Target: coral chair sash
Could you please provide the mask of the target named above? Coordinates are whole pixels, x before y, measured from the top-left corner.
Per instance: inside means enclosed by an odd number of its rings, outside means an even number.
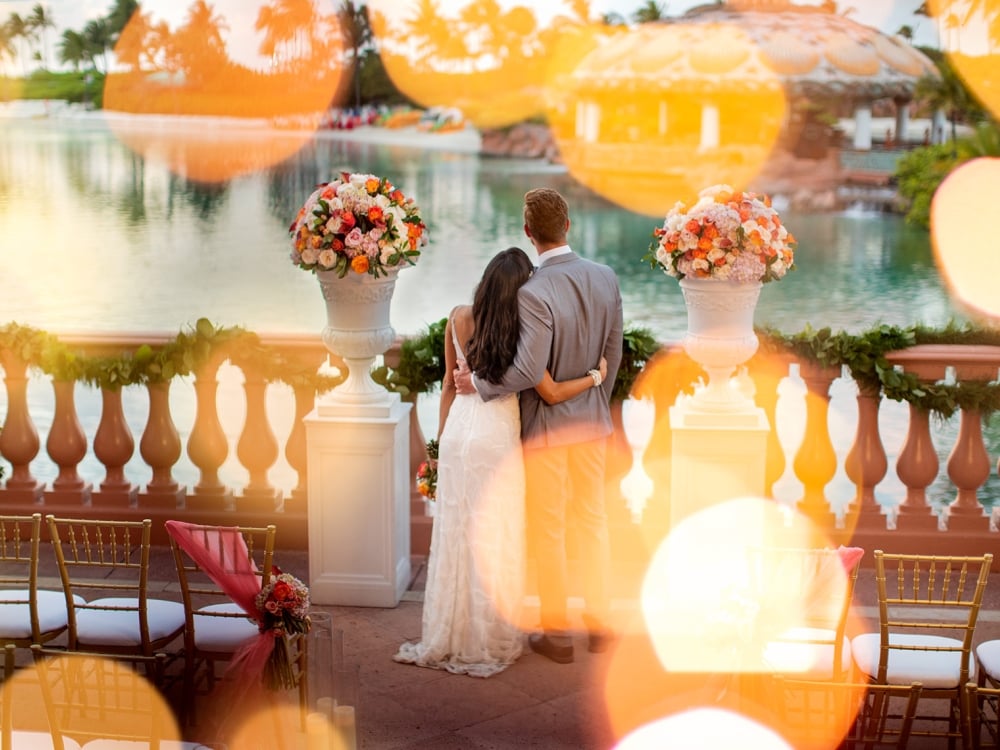
[[[257,568],[250,556],[243,534],[235,527],[218,527],[207,529],[203,526],[168,519],[165,523],[167,532],[217,586],[260,625],[262,620],[254,599],[263,587]],[[269,632],[261,632],[259,635],[244,643],[236,653],[227,670],[239,676],[261,676],[274,646],[275,637]]]

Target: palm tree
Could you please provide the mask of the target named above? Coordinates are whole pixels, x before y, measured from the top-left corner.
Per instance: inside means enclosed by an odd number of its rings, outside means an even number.
[[[142,57],[147,57],[152,64],[153,60],[149,52],[149,37],[151,29],[151,21],[149,16],[140,11],[133,14],[128,22],[116,33],[115,56],[119,63],[129,66],[134,72],[141,68]],[[109,16],[109,26],[113,29],[116,22],[111,21]]]
[[[959,118],[975,110],[977,105],[961,78],[944,56],[936,62],[940,76],[924,75],[918,80],[914,89],[914,98],[924,102],[933,109],[944,111],[951,125],[951,139],[954,144],[957,139],[957,122]]]
[[[994,36],[992,32],[994,25],[1000,24],[1000,7],[992,0],[968,0],[968,4],[963,22],[967,26],[974,14],[980,14],[986,23],[988,32],[987,37],[988,52],[992,54],[992,47],[994,40]]]
[[[88,55],[93,67],[97,68],[96,60],[99,55],[103,63],[103,71],[107,72],[107,51],[111,44],[111,38],[110,29],[106,20],[102,19],[95,19],[88,22],[83,31],[83,36],[86,42]]]
[[[666,5],[654,1],[656,0],[645,0],[647,1],[632,14],[632,20],[638,24],[642,24],[661,20],[666,17]]]
[[[47,68],[47,35],[45,30],[48,28],[54,28],[55,23],[51,15],[46,10],[40,3],[34,5],[31,12],[26,21],[33,34],[40,34],[42,46],[41,55],[41,60],[43,69]]]
[[[124,30],[139,8],[139,4],[138,0],[115,0],[114,5],[106,17],[106,19],[112,39],[117,42],[121,34]]]
[[[355,102],[355,107],[360,107],[361,60],[372,41],[373,35],[365,6],[359,3],[355,4],[354,0],[344,0],[338,15],[339,26],[343,34],[346,48],[350,51]]]
[[[16,48],[13,37],[9,30],[7,23],[0,24],[0,62],[7,58],[12,61],[16,58],[17,54]]]
[[[306,47],[312,48],[315,32],[319,25],[319,18],[313,0],[274,0],[271,4],[261,7],[255,22],[255,30],[266,32],[259,49],[261,54],[273,58],[279,56],[286,60],[302,60]]]
[[[174,44],[187,77],[192,80],[204,79],[229,63],[222,31],[229,29],[223,17],[215,15],[214,8],[204,0],[195,0],[188,10],[185,22],[174,36]]]
[[[9,39],[15,44],[19,41],[28,41],[30,38],[30,29],[25,19],[15,12],[10,15],[6,23],[6,28]],[[22,71],[25,75],[27,73],[24,60],[27,56],[21,54],[22,64]],[[19,51],[15,56],[19,56]]]
[[[79,71],[80,65],[84,62],[92,59],[89,53],[87,40],[82,34],[76,31],[67,29],[63,33],[62,38],[58,46],[59,62],[66,64],[71,65],[75,71]]]

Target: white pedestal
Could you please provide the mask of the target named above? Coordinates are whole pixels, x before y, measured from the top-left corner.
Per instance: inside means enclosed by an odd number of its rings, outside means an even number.
[[[693,407],[689,402],[681,402],[669,409],[672,434],[670,513],[671,530],[687,516],[711,505],[740,497],[763,497],[765,488],[766,446],[769,427],[766,414],[757,406],[729,414],[721,412],[705,412]]]
[[[396,607],[410,582],[409,411],[413,406],[396,398],[367,410],[358,405],[340,410],[319,407],[306,416],[309,562],[311,599],[315,604],[384,607]]]

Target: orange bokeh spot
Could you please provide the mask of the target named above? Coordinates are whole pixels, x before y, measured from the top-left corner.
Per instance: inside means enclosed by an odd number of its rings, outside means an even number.
[[[192,180],[218,182],[276,163],[294,154],[312,136],[326,110],[344,98],[351,56],[343,38],[333,1],[313,5],[311,14],[279,15],[268,2],[243,2],[227,13],[199,0],[191,4],[182,20],[173,27],[157,13],[170,15],[170,4],[165,1],[145,3],[131,18],[115,46],[116,57],[125,70],[110,72],[105,83],[104,108],[110,112],[154,116],[195,116],[201,118],[237,118],[241,120],[164,120],[157,118],[125,118],[112,114],[107,121],[127,145],[146,156],[165,160],[169,167]]]
[[[816,567],[800,564],[797,556],[786,555],[781,551],[831,546],[823,533],[805,517],[779,508],[772,500],[741,498],[718,503],[691,515],[675,526],[651,559],[641,590],[641,616],[634,617],[613,656],[607,673],[605,695],[614,736],[625,737],[638,728],[684,712],[709,707],[728,709],[787,735],[791,733],[773,704],[768,676],[776,670],[793,678],[815,668],[797,647],[787,645],[787,638],[826,619],[836,620],[848,590],[848,577],[838,554],[825,559]],[[845,730],[842,722],[831,722],[827,728],[816,728],[809,747],[834,748]],[[850,619],[847,632],[857,629],[857,623]]]
[[[580,28],[563,20],[549,25],[527,6],[519,5],[508,8],[495,4],[469,2],[445,14],[433,3],[411,4],[405,13],[397,12],[399,5],[391,0],[372,0],[368,3],[372,29],[378,41],[385,69],[397,87],[422,106],[456,108],[478,128],[498,128],[542,114],[546,94],[544,69],[553,63],[552,53],[565,30]]]
[[[980,158],[966,163],[954,170],[940,185],[934,195],[931,206],[931,235],[937,264],[951,291],[975,315],[983,315],[995,318],[1000,315],[1000,299],[997,295],[995,280],[1000,271],[1000,256],[988,250],[988,241],[981,240],[992,235],[992,220],[996,205],[996,196],[1000,190],[1000,158]]]
[[[653,216],[662,216],[675,201],[691,198],[707,185],[725,183],[739,189],[749,186],[760,171],[775,144],[786,114],[787,102],[781,79],[744,31],[724,24],[649,24],[618,34],[586,55],[565,79],[565,92],[550,103],[549,116],[562,155],[573,177],[623,208]]]
[[[939,0],[932,0],[927,5],[938,26],[941,45],[946,52],[948,61],[960,75],[966,85],[982,104],[991,111],[994,117],[1000,116],[1000,51],[996,50],[997,18],[1000,13],[1000,0],[985,0],[959,8]]]
[[[142,666],[95,655],[69,652],[63,655],[50,655],[45,669],[37,671],[30,666],[7,675],[0,689],[9,693],[3,697],[3,704],[12,716],[4,716],[4,722],[10,721],[16,739],[17,732],[39,732],[47,735],[50,730],[44,693],[38,679],[46,677],[51,710],[59,715],[60,731],[67,737],[76,737],[82,742],[104,738],[118,738],[117,743],[132,745],[125,739],[134,739],[137,745],[145,746],[154,735],[164,742],[179,741],[182,736],[176,719],[161,692],[141,674]],[[34,746],[29,736],[21,739]]]

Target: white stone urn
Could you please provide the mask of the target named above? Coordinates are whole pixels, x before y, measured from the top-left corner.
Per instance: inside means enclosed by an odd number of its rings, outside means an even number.
[[[316,271],[327,310],[327,323],[323,330],[322,339],[328,350],[345,361],[348,371],[346,380],[321,399],[319,404],[321,416],[325,411],[388,409],[394,401],[400,400],[398,394],[391,393],[372,379],[371,369],[376,358],[384,353],[394,342],[396,334],[390,323],[390,305],[399,271],[399,267],[389,267],[385,274],[378,277],[350,272],[341,279],[335,271]]]
[[[731,379],[737,367],[748,360],[757,350],[759,343],[753,328],[754,312],[762,286],[762,282],[739,282],[712,278],[702,279],[686,277],[679,281],[687,309],[688,325],[682,344],[686,353],[704,368],[708,376],[708,383],[697,390],[691,405],[702,411],[722,412],[745,411],[754,409],[752,398],[735,386]]]

